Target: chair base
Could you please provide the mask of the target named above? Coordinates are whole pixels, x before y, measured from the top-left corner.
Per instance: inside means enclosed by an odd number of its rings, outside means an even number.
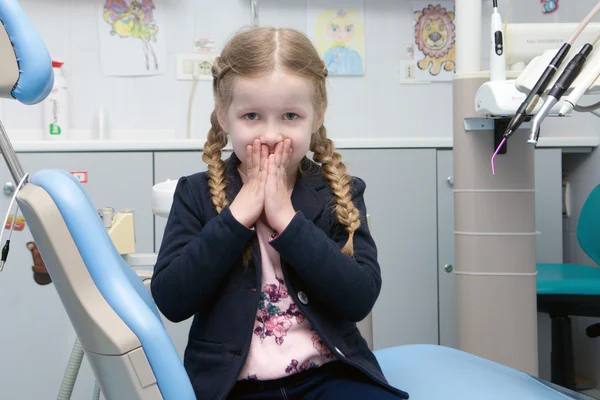
[[[551,361],[551,382],[558,385],[574,390],[577,390],[577,385],[574,366],[574,357],[572,337],[572,326],[570,316],[600,317],[600,296],[596,295],[554,294],[538,294],[537,299],[538,311],[550,315],[552,327],[551,334],[552,338]]]
[[[552,329],[551,369],[551,382],[573,390],[577,389],[574,366],[574,358],[572,342],[572,327],[571,320],[568,316],[556,315],[551,315]]]

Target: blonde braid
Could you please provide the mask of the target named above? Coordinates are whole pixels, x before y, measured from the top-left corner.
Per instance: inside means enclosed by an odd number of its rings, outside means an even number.
[[[212,201],[219,214],[228,204],[226,196],[225,163],[221,157],[221,150],[228,144],[227,136],[221,127],[218,121],[216,108],[211,115],[211,128],[208,133],[202,158],[208,166],[209,185]],[[213,63],[211,71],[213,76],[213,92],[217,100],[219,93],[219,87],[222,83],[225,76],[231,69],[220,57],[216,57]],[[242,257],[243,266],[248,267],[252,254],[252,248],[256,240],[250,240],[244,250]]]
[[[354,232],[361,226],[359,210],[353,205],[350,183],[350,177],[347,173],[346,167],[342,160],[342,156],[334,150],[334,144],[327,136],[325,127],[321,126],[313,137],[311,144],[311,149],[314,153],[313,158],[315,162],[322,164],[324,175],[333,191],[336,203],[335,209],[338,221],[344,226],[349,236],[347,241],[341,250],[345,255],[354,256],[354,251],[353,242]]]
[[[215,111],[211,115],[211,128],[208,133],[202,157],[203,161],[208,165],[209,188],[212,202],[219,214],[228,204],[226,196],[226,187],[225,174],[226,166],[221,157],[221,151],[227,144],[227,138],[226,134],[220,126]],[[251,240],[246,246],[242,258],[244,267],[247,267],[251,259],[251,252],[254,241]]]
[[[227,136],[219,124],[217,117],[216,110],[211,113],[211,128],[208,133],[202,156],[203,161],[208,165],[208,169],[209,185],[212,202],[219,214],[227,205],[225,175],[225,164],[221,157],[221,151],[227,144]]]

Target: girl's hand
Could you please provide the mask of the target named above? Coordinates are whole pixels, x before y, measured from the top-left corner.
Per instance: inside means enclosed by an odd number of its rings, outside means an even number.
[[[265,213],[268,223],[276,232],[280,233],[284,230],[295,215],[295,211],[291,202],[288,184],[287,168],[291,159],[292,151],[290,139],[285,139],[284,142],[277,143],[274,154],[269,155],[268,164],[268,170],[265,188]]]
[[[246,173],[247,179],[230,206],[230,210],[236,220],[245,226],[250,228],[261,215],[264,209],[265,195],[265,186],[267,178],[268,156],[268,147],[265,145],[261,146],[260,139],[255,139],[252,145],[248,145],[246,149]]]

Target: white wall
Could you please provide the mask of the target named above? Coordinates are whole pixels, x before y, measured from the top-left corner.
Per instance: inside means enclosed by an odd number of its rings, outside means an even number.
[[[213,37],[219,50],[229,37],[239,29],[250,24],[250,0],[162,0],[165,23],[159,29],[165,34],[168,57],[166,75],[147,77],[107,77],[101,73],[98,22],[102,0],[20,0],[21,4],[35,25],[53,55],[65,61],[64,73],[70,86],[71,128],[77,130],[91,130],[97,109],[104,108],[108,111],[109,124],[118,139],[122,131],[134,130],[142,138],[165,132],[177,138],[185,138],[187,131],[187,110],[192,85],[190,81],[178,81],[175,77],[176,54],[192,52],[192,40],[196,37]],[[365,2],[366,70],[365,77],[330,77],[329,82],[330,106],[326,122],[330,135],[340,147],[446,147],[451,145],[451,82],[441,82],[428,85],[399,85],[400,61],[407,58],[406,47],[412,43],[413,21],[413,2],[408,0],[369,0]],[[578,1],[576,7],[562,2],[556,14],[542,15],[540,2],[525,2],[513,0],[508,22],[577,22],[596,3],[591,0]],[[285,26],[307,31],[307,0],[260,0],[260,25]],[[17,132],[24,138],[36,137],[31,133],[41,129],[41,106],[22,106],[15,101],[8,101],[3,114],[0,107],[0,116],[11,133]],[[210,81],[198,83],[193,105],[192,137],[204,139],[212,104]],[[553,122],[552,132],[542,132],[542,136],[587,133],[599,122],[593,116],[585,115]],[[485,0],[483,10],[483,33],[487,35],[491,2]],[[482,68],[487,68],[488,40],[484,39]],[[500,0],[500,10],[506,16],[509,0]]]
[[[166,36],[168,55],[168,73],[162,76],[129,78],[103,76],[100,69],[100,52],[98,28],[98,13],[102,0],[22,0],[21,4],[36,26],[53,55],[65,60],[64,73],[70,86],[71,98],[71,124],[73,129],[91,129],[95,113],[102,107],[108,111],[111,128],[118,130],[173,130],[176,138],[185,138],[188,101],[191,89],[191,81],[177,81],[175,77],[176,53],[191,52],[193,37],[213,37],[218,48],[236,31],[250,23],[249,0],[163,0],[166,24],[160,27]],[[362,77],[333,77],[329,79],[330,109],[326,119],[331,138],[347,138],[367,146],[422,146],[424,140],[434,144],[451,137],[451,82],[441,83],[427,87],[422,85],[398,85],[399,61],[405,57],[405,47],[411,42],[412,26],[412,3],[407,1],[378,0],[365,2],[366,58],[366,75]],[[260,24],[291,27],[306,31],[306,1],[261,0],[260,5]],[[6,106],[3,120],[9,130],[35,130],[41,128],[41,110],[39,106],[23,106],[11,100]],[[204,138],[212,105],[211,82],[198,83],[194,104],[194,138]]]

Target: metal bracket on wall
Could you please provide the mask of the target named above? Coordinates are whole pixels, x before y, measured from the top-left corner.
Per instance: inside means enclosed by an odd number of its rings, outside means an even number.
[[[251,0],[251,22],[252,26],[258,26],[259,24],[259,9],[258,11],[259,4],[259,0]]]
[[[494,119],[494,144],[493,151],[498,150],[498,154],[506,154],[507,150],[507,143],[504,139],[504,134],[510,122],[510,118],[505,118],[501,119]],[[497,149],[503,141],[504,141],[504,142],[501,148]]]
[[[483,117],[479,118],[464,118],[464,128],[466,131],[483,130],[487,130],[494,131],[496,126],[495,121],[498,120],[502,120],[499,118],[488,118]],[[529,129],[531,124],[528,120],[521,125],[519,129]]]

